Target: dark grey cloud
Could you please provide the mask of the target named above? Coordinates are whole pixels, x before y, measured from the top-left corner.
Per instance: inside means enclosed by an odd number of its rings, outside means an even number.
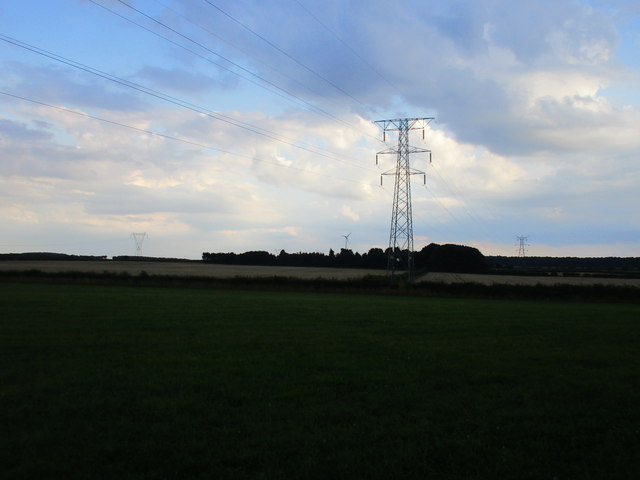
[[[329,109],[349,108],[372,117],[392,104],[392,97],[401,97],[411,110],[431,112],[461,141],[485,145],[493,151],[504,154],[533,152],[545,149],[538,136],[523,133],[534,128],[522,107],[522,94],[499,75],[501,69],[510,68],[505,74],[525,76],[539,71],[556,72],[565,69],[590,75],[598,75],[597,67],[609,62],[608,55],[617,47],[618,39],[611,14],[570,0],[546,0],[531,2],[457,0],[450,2],[414,0],[392,5],[382,0],[352,2],[328,1],[319,6],[312,2],[300,0],[324,25],[320,24],[294,2],[287,8],[274,9],[268,1],[216,2],[221,8],[309,68],[305,68],[206,4],[185,6],[187,15],[198,15],[215,25],[219,34],[254,55],[249,60],[254,68],[298,95],[316,102],[325,102]],[[514,66],[499,65],[489,54],[489,48],[502,50],[513,58]],[[356,51],[356,55],[331,33],[326,30],[325,26]],[[274,66],[281,76],[264,67],[264,63]]]
[[[51,149],[54,136],[51,129],[51,125],[46,122],[34,122],[30,124],[23,122],[6,119],[0,119],[0,144],[2,148],[2,156],[0,160],[0,174],[4,175],[33,176],[43,175],[52,176],[60,176],[61,172],[59,160],[67,157],[61,152],[66,148],[55,147]],[[68,154],[73,155],[71,150]],[[58,173],[52,175],[54,171]]]
[[[29,65],[18,62],[5,62],[2,66],[6,74],[2,87],[15,94],[42,102],[65,105],[70,108],[94,108],[124,111],[135,111],[140,110],[148,106],[148,100],[134,90],[127,87],[82,71],[54,65]]]
[[[51,126],[46,122],[39,121],[34,123],[37,128],[30,127],[27,123],[5,119],[0,119],[0,138],[4,137],[4,142],[14,142],[32,144],[37,142],[41,142],[51,140],[52,135],[47,129]]]

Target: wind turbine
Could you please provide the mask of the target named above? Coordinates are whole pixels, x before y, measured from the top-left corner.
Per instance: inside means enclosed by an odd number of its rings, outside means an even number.
[[[346,250],[348,246],[348,242],[349,236],[350,236],[352,232],[350,232],[350,233],[346,235],[342,235],[345,239],[345,250]]]

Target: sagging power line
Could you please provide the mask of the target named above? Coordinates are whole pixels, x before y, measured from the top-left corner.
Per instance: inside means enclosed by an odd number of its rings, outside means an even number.
[[[345,163],[349,163],[361,168],[367,167],[349,162],[327,150],[317,146],[280,136],[276,133],[213,111],[205,107],[196,105],[167,94],[102,71],[92,67],[21,41],[17,39],[0,34],[0,40],[80,70],[97,76],[117,84],[137,91],[172,104],[250,132],[308,152],[317,155]],[[317,150],[324,150],[329,153],[323,153]]]
[[[397,86],[393,84],[390,80],[368,61],[355,49],[332,29],[323,22],[308,8],[298,0],[294,0],[305,12],[328,32],[346,48],[350,52],[365,65],[375,74],[384,81],[397,92],[401,93]]]
[[[93,4],[165,41],[194,55],[215,66],[252,84],[314,113],[341,124],[366,136],[373,138],[369,134],[322,108],[308,101],[285,88],[248,69],[215,51],[200,42],[133,6],[123,2],[119,2],[133,11],[211,54],[221,59],[224,63],[216,62],[207,57],[123,15],[94,0],[88,0]],[[227,63],[251,76],[248,77],[226,66]],[[293,81],[308,89],[310,89],[294,79]],[[193,24],[190,20],[186,20]]]
[[[265,37],[254,30],[250,27],[227,12],[209,0],[203,0],[212,7],[237,24],[286,57],[312,74],[325,82],[349,98],[362,106],[367,106],[351,94],[317,71],[313,69]]]
[[[138,132],[169,140],[178,142],[223,154],[227,154],[236,157],[259,162],[276,166],[280,168],[284,168],[335,180],[338,180],[361,185],[372,186],[372,185],[355,180],[333,176],[291,165],[287,165],[271,161],[252,155],[248,155],[197,142],[184,138],[174,136],[142,128],[116,121],[107,119],[86,113],[55,105],[2,91],[0,91],[0,95],[4,95],[19,100],[46,107],[63,112],[94,120]]]

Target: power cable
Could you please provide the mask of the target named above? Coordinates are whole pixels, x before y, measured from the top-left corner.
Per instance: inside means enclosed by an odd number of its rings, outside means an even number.
[[[121,85],[181,107],[254,133],[319,156],[356,166],[361,169],[372,170],[372,169],[356,164],[351,163],[333,155],[326,154],[314,149],[318,147],[308,148],[292,141],[285,140],[283,137],[269,131],[218,113],[213,113],[203,107],[197,106],[163,93],[107,73],[75,61],[47,51],[13,38],[0,34],[0,39],[8,43],[41,55]]]
[[[246,159],[253,160],[283,168],[287,168],[328,178],[368,186],[372,185],[360,181],[328,175],[289,165],[285,165],[267,160],[257,157],[239,153],[204,144],[183,138],[177,137],[111,120],[64,107],[55,105],[14,94],[8,92],[0,91],[0,94],[16,99],[46,107],[113,125],[158,137],[187,144],[201,148],[206,150],[210,150]]]
[[[308,8],[304,4],[298,0],[294,0],[301,8],[336,39],[354,55],[374,73],[383,80],[397,92],[401,94],[400,90],[395,85],[364,58],[341,37],[324,23]]]
[[[444,211],[456,222],[461,226],[465,227],[465,224],[444,205],[435,194],[427,185],[424,185],[424,187],[431,195],[433,199],[442,209]],[[418,211],[418,215],[422,217],[422,216]]]
[[[252,80],[241,74],[196,52],[141,24],[120,14],[113,10],[93,0],[88,0],[93,4],[134,25],[182,49],[255,85],[279,96],[289,101],[293,101],[299,105],[319,115],[324,116],[345,126],[365,136],[379,140],[379,139],[359,129],[353,125],[341,119],[295,94],[242,66],[228,58],[210,49],[200,42],[194,40],[162,22],[134,7],[120,0],[117,0],[122,4],[148,19],[185,39],[243,71],[278,90],[279,92],[271,89],[262,84]]]
[[[281,92],[274,91],[262,84],[252,80],[222,64],[218,63],[195,51],[190,49],[151,29],[93,0],[88,0],[93,4],[134,25],[210,63],[257,86],[273,93],[288,101],[297,100],[299,105],[304,106],[315,113],[319,113],[328,117],[334,120],[341,121],[338,118],[296,95],[238,64],[230,59],[210,49],[204,45],[192,39],[139,10],[130,5],[123,3],[126,6],[140,14],[191,42],[228,63],[280,91]]]
[[[277,68],[260,59],[252,53],[244,49],[236,44],[229,41],[210,29],[197,22],[195,22],[180,12],[165,4],[159,0],[154,0],[154,2],[175,14],[190,24],[196,27],[211,36],[231,47],[246,56],[250,58],[255,62],[275,72],[289,81],[294,83],[300,87],[315,95],[321,96],[320,92],[312,89],[307,85],[304,84],[293,77],[283,72]],[[299,97],[292,93],[289,94]]]
[[[476,223],[485,234],[489,233],[485,229],[484,223],[480,219],[480,217],[470,204],[461,193],[448,183],[435,165],[432,164],[431,167],[441,182],[449,191],[454,197],[458,197],[462,199],[465,211],[468,217]]]
[[[360,105],[366,107],[366,105],[336,84],[308,66],[272,42],[262,35],[258,33],[245,24],[217,6],[209,0],[203,0],[209,5],[255,36],[306,70],[330,85]]]

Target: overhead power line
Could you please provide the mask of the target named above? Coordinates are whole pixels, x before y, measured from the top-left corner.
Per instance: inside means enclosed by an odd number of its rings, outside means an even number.
[[[306,173],[327,178],[363,185],[374,186],[357,180],[338,177],[324,174],[291,165],[286,165],[261,158],[240,153],[205,144],[184,138],[174,136],[138,127],[71,109],[3,91],[0,91],[0,94],[5,96],[68,113],[124,128],[165,139],[179,142],[204,149],[230,155],[237,157],[272,165],[282,168],[300,171]]]
[[[204,107],[198,106],[161,92],[107,73],[86,65],[7,36],[0,34],[0,39],[8,43],[54,60],[121,85],[200,114],[223,122],[256,134],[313,154],[344,163],[351,164],[363,169],[368,169],[363,166],[349,162],[334,154],[323,153],[317,150],[324,150],[310,144],[302,145],[286,137],[280,136],[275,133],[219,113],[215,113]]]
[[[436,165],[431,165],[431,168],[438,178],[440,183],[450,192],[451,196],[460,200],[461,202],[461,208],[465,210],[466,215],[477,225],[484,235],[490,236],[490,232],[488,231],[485,222],[481,221],[481,217],[473,207],[472,202],[468,201],[462,193],[446,180],[442,173]],[[489,208],[485,205],[482,206],[483,210],[491,215]]]
[[[346,96],[362,106],[366,106],[365,104],[323,75],[308,66],[278,46],[262,35],[258,33],[247,25],[231,15],[227,12],[216,5],[209,0],[203,0],[208,4],[228,18],[264,42],[268,45],[282,54],[312,74],[325,82]]]
[[[298,0],[294,0],[301,8],[336,39],[375,74],[384,81],[396,91],[401,94],[399,89],[385,76],[381,73],[362,56],[341,37],[333,30],[324,23],[308,8],[304,4]]]
[[[210,49],[200,42],[196,41],[158,20],[136,8],[123,2],[122,4],[155,23],[162,26],[219,58],[259,80],[259,82],[247,77],[220,63],[216,62],[205,56],[117,12],[93,0],[88,0],[93,4],[130,23],[204,60],[209,63],[245,80],[286,100],[299,105],[315,113],[329,118],[345,125],[355,130],[355,127],[333,115],[325,110],[305,100],[294,93],[287,90],[237,63],[225,56]]]
[[[200,23],[189,18],[182,13],[167,5],[159,0],[153,0],[159,5],[165,8],[169,11],[178,16],[188,23],[201,30],[210,36],[236,50],[256,63],[265,67],[307,91],[315,95],[321,96],[320,92],[301,82],[292,76],[272,65],[264,61],[252,52],[247,50],[223,37],[214,31]],[[312,104],[310,104],[324,114],[325,111]],[[289,94],[299,98],[299,96],[289,92]],[[333,118],[334,118],[330,113],[325,112]],[[215,55],[220,55],[217,51]],[[306,102],[302,98],[301,101]],[[337,117],[336,120],[341,121]],[[355,128],[352,124],[351,128]]]
[[[130,23],[200,58],[269,92],[298,105],[314,113],[332,120],[374,140],[378,140],[377,138],[336,116],[324,109],[306,100],[292,92],[235,62],[229,58],[211,49],[202,43],[197,41],[150,15],[120,0],[120,3],[144,17],[221,59],[260,81],[253,80],[244,75],[193,50],[111,9],[93,0],[88,0],[93,4]],[[304,88],[311,91],[308,87]]]

